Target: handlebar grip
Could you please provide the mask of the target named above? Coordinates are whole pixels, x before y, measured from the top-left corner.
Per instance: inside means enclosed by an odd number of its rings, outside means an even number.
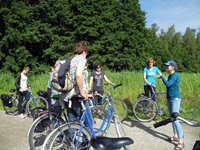
[[[153,124],[154,128],[156,128],[167,124],[171,122],[171,118],[167,118],[169,119],[166,119],[157,123]]]
[[[121,82],[120,84],[114,85],[113,87],[114,89],[120,86],[122,86]]]

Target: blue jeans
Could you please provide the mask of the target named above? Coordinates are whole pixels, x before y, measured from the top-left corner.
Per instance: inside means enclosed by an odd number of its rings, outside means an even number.
[[[179,111],[181,100],[180,98],[172,98],[174,99],[169,99],[167,100],[167,104],[170,115],[171,117],[171,114],[175,112],[179,113]],[[180,120],[175,120],[177,121],[172,122],[172,125],[174,134],[178,134],[178,138],[182,138],[184,137],[181,125],[179,121]]]
[[[77,122],[79,121],[81,116],[82,116],[82,109],[81,102],[80,102],[76,100],[72,100],[72,103],[71,108],[67,107],[68,118],[70,122]],[[89,122],[93,127],[94,123],[90,107],[87,100],[84,100],[84,105],[86,109],[86,111],[90,120],[90,122]],[[88,122],[85,122],[85,126],[88,127],[89,127]]]

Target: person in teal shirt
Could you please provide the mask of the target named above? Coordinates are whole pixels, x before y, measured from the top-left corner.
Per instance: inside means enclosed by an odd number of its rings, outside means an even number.
[[[167,93],[167,102],[168,110],[170,114],[170,116],[174,113],[179,113],[179,110],[181,101],[181,97],[179,89],[180,79],[178,73],[176,72],[177,68],[178,70],[176,62],[172,61],[168,61],[166,64],[165,62],[166,70],[169,74],[167,81],[164,76],[161,74],[160,73],[160,78],[161,78],[166,87]],[[177,121],[172,122],[173,132],[174,133],[173,137],[169,137],[167,140],[172,142],[173,141],[177,141],[178,143],[175,148],[175,150],[180,150],[184,148],[184,146],[183,137],[184,137],[181,125],[179,121],[180,120],[175,120]]]
[[[146,61],[147,67],[145,67],[143,71],[144,79],[144,88],[145,96],[149,97],[149,93],[151,93],[151,97],[153,93],[152,89],[153,88],[154,91],[156,91],[156,81],[155,77],[157,74],[161,74],[160,70],[156,67],[154,66],[155,64],[155,60],[153,58],[149,58],[147,62]],[[152,88],[150,87],[152,86]]]

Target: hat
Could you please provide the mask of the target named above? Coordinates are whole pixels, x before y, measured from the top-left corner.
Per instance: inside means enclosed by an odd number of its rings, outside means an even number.
[[[169,62],[163,64],[166,66],[172,66],[176,69],[177,69],[177,65],[176,62],[172,61],[167,61]]]

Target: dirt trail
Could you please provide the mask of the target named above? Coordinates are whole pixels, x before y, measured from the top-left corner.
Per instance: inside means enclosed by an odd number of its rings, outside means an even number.
[[[172,143],[165,141],[166,137],[172,135],[172,129],[171,124],[155,129],[153,126],[154,121],[153,121],[149,123],[143,123],[136,121],[131,120],[123,122],[123,126],[129,138],[130,136],[134,141],[134,145],[133,143],[130,147],[131,150],[173,150],[176,143]],[[32,122],[32,119],[27,117],[24,119],[19,119],[18,116],[10,116],[5,114],[4,111],[0,111],[0,150],[29,150],[28,138],[26,137],[27,133],[29,127]],[[185,136],[185,150],[192,150],[194,144],[196,140],[200,140],[200,127],[192,127],[185,124],[182,124],[183,129]],[[108,136],[116,137],[114,126],[110,126],[112,127],[109,129]]]

